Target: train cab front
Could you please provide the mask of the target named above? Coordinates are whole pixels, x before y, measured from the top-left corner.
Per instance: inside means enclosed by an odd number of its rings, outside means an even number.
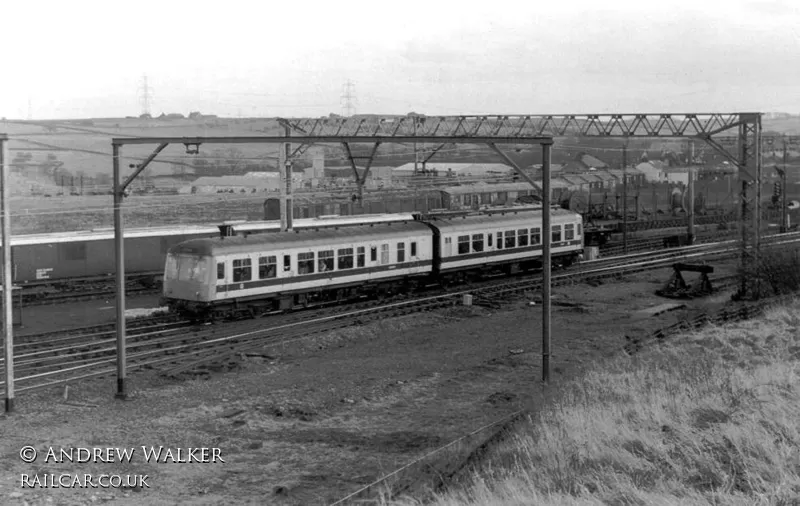
[[[167,255],[161,304],[169,307],[170,310],[185,316],[201,316],[207,311],[213,300],[214,281],[212,275],[213,257],[207,254],[195,245],[189,244],[197,241],[189,241],[173,247]]]

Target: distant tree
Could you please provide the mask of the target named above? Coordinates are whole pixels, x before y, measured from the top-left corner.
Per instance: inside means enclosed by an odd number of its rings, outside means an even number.
[[[214,165],[205,158],[198,158],[192,161],[195,174],[199,177],[211,176],[214,175]]]
[[[213,153],[216,159],[215,161],[219,171],[224,174],[244,174],[246,171],[246,161],[244,154],[236,148],[217,149]]]
[[[66,186],[70,185],[73,174],[59,165],[52,170],[52,177],[54,182],[59,186]]]
[[[108,187],[110,188],[112,184],[112,180],[111,175],[104,172],[100,172],[102,173],[98,173],[94,179],[95,185],[102,187]]]
[[[46,158],[46,160],[39,164],[38,171],[43,176],[54,176],[55,172],[63,166],[63,162],[59,161],[56,155],[52,153],[49,153]]]

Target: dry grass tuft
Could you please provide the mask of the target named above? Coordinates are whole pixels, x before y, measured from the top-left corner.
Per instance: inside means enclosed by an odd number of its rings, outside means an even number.
[[[482,469],[474,474],[466,487],[439,495],[431,503],[438,506],[479,505],[707,505],[800,504],[800,382],[798,376],[800,352],[800,299],[784,307],[769,310],[762,319],[724,327],[714,327],[675,339],[633,357],[619,357],[597,366],[583,377],[562,386],[554,402],[528,422],[515,436],[492,450]],[[414,500],[403,500],[395,504],[420,504]]]

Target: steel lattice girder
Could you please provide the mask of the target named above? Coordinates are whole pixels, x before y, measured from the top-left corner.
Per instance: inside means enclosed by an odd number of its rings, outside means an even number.
[[[321,142],[332,136],[349,136],[352,143],[358,138],[399,138],[420,137],[419,142],[433,141],[437,138],[468,142],[490,137],[501,138],[507,143],[516,138],[575,136],[612,138],[649,137],[694,138],[703,140],[739,167],[742,178],[749,181],[756,180],[755,159],[741,160],[742,153],[756,153],[755,144],[761,142],[760,113],[689,113],[685,114],[621,114],[458,116],[425,116],[326,118],[278,118],[279,123],[307,139],[318,138]],[[737,128],[738,133],[730,150],[717,141],[713,136]],[[742,143],[747,145],[749,149],[741,150]],[[302,153],[302,146],[295,153]]]
[[[527,137],[550,136],[649,137],[696,137],[709,136],[736,127],[748,117],[758,116],[758,113],[709,113],[705,114],[593,114],[581,115],[449,116],[364,117],[342,118],[279,118],[278,121],[304,136],[312,137],[319,136],[432,136],[469,138],[474,137]]]

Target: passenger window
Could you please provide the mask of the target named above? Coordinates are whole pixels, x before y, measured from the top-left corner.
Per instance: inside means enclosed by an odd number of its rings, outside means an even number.
[[[497,249],[503,249],[503,233],[502,231],[498,231],[497,234]]]
[[[358,247],[357,250],[357,267],[364,267],[365,265],[365,247]]]
[[[397,244],[397,263],[401,263],[405,261],[405,244],[402,242],[398,243]]]
[[[561,231],[561,226],[559,225],[555,225],[552,229],[551,237],[551,241],[555,243],[560,242],[561,242],[562,238]]]
[[[223,262],[218,262],[217,265],[217,279],[220,280],[224,280],[225,278],[225,263]]]
[[[536,227],[537,228],[531,228],[530,237],[530,244],[533,245],[539,245],[541,242],[541,232],[540,228]]]
[[[318,263],[319,267],[319,272],[326,272],[334,270],[334,250],[327,250],[325,251],[319,251],[319,259]]]
[[[252,274],[251,259],[247,258],[243,259],[233,259],[233,282],[237,282],[250,281],[252,278]]]
[[[506,249],[511,248],[515,248],[516,246],[516,242],[515,231],[511,230],[512,231],[505,231],[504,235],[505,239],[505,247]]]
[[[492,247],[493,245],[493,235],[492,233],[488,233],[487,236],[487,245],[488,247]]]
[[[564,227],[564,239],[565,241],[569,241],[574,240],[575,235],[574,230],[574,224],[565,224]]]
[[[298,265],[297,267],[299,275],[309,274],[313,274],[315,271],[314,258],[315,254],[312,252],[307,253],[298,253]]]
[[[579,223],[577,225],[577,235],[580,236],[582,235],[582,225],[583,224]]]
[[[277,274],[277,256],[268,256],[266,257],[259,257],[259,279],[264,279],[275,278]]]
[[[338,269],[349,269],[353,268],[353,248],[346,248],[337,250],[338,260],[338,264],[337,262]]]
[[[462,236],[458,236],[458,249],[457,251],[459,255],[464,254],[468,254],[470,251],[470,235],[464,235]]]
[[[411,242],[410,251],[410,256],[412,257],[416,257],[417,255],[417,243],[415,242]]]
[[[370,258],[372,262],[378,261],[377,260],[377,247],[375,246],[371,246],[371,251]]]
[[[482,252],[484,248],[484,239],[483,234],[472,234],[472,250],[475,252]]]
[[[518,246],[520,247],[524,247],[528,245],[528,229],[521,229],[519,230],[518,231]]]
[[[291,271],[291,259],[290,255],[284,255],[284,271]]]
[[[381,264],[388,264],[389,262],[389,244],[382,244],[381,247]]]

